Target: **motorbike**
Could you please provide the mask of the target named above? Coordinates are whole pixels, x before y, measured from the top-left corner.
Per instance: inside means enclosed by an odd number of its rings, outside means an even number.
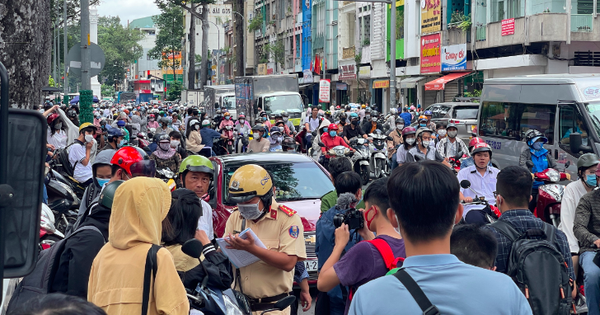
[[[227,125],[229,126],[225,126],[223,130],[220,131],[227,137],[225,143],[228,153],[233,153],[234,145],[234,134],[233,129],[235,128],[231,125]]]
[[[168,168],[164,168],[156,171],[157,175],[156,177],[162,179],[168,185],[170,190],[173,191],[177,188],[176,183],[177,174],[172,171],[172,170]]]
[[[391,137],[385,135],[379,129],[372,133],[368,136],[373,139],[372,143],[369,145],[371,154],[370,163],[373,173],[374,177],[377,178],[388,176],[390,173],[389,162],[387,156],[387,148],[386,141],[391,140]]]
[[[537,199],[534,215],[542,220],[551,224],[558,228],[560,222],[561,204],[565,186],[557,183],[566,180],[570,180],[570,174],[564,172],[560,172],[555,169],[549,168],[547,169],[533,174],[535,180],[544,182],[545,183],[538,188],[539,193]],[[569,167],[570,163],[569,160],[565,165],[565,169]]]
[[[58,218],[58,222],[55,223],[57,231],[66,232],[70,225],[74,224],[77,218],[77,214],[81,200],[73,188],[72,183],[59,173],[51,169],[46,176],[46,185],[48,196],[48,205],[54,214],[54,216]]]
[[[214,142],[213,140],[213,145],[212,149],[215,153],[217,156],[230,154],[230,151],[228,151],[227,144],[224,138],[215,138]]]
[[[472,191],[475,195],[472,202],[461,202],[461,204],[466,205],[484,205],[484,208],[480,210],[470,210],[473,211],[479,211],[483,213],[485,218],[485,224],[496,222],[501,215],[500,210],[495,206],[488,203],[484,196],[478,196],[476,191],[470,188],[472,184],[467,180],[463,180],[459,183],[463,189],[468,189]],[[482,223],[480,222],[470,222],[466,221],[464,217],[461,220],[460,224]]]
[[[355,138],[357,137],[351,139],[349,144],[355,151],[351,158],[353,165],[354,171],[358,173],[361,177],[362,184],[365,185],[367,184],[370,178],[370,165],[371,151],[369,147],[369,140],[362,138]]]
[[[322,166],[328,171],[329,171],[328,165],[331,157],[343,157],[349,159],[348,156],[352,155],[353,153],[350,149],[342,145],[338,145],[328,150],[328,155],[330,156],[329,158],[324,155],[323,156]],[[324,147],[326,146],[322,143],[318,143],[320,147]]]
[[[235,152],[238,153],[244,153],[247,151],[247,147],[249,143],[249,139],[248,132],[238,133],[240,132],[234,131],[235,145]]]
[[[56,229],[55,224],[55,217],[52,211],[46,204],[42,204],[40,225],[39,244],[42,250],[49,248],[56,242],[64,239],[65,235],[61,232]]]

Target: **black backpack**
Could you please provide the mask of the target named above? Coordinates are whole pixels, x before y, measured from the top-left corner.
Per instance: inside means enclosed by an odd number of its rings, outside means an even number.
[[[496,221],[492,226],[511,241],[512,245],[507,263],[507,274],[514,280],[529,302],[534,314],[570,314],[570,308],[571,293],[569,282],[568,266],[557,245],[556,232],[554,227],[545,223],[543,229],[530,229],[521,234],[509,223],[502,221]]]
[[[74,169],[78,161],[72,166],[69,160],[69,154],[68,150],[70,146],[79,143],[76,141],[62,149],[56,150],[54,160],[53,158],[54,164],[53,162],[52,168],[59,173],[64,174],[72,178],[74,174]]]
[[[94,230],[104,237],[99,229],[93,226],[84,226],[79,229],[64,239],[57,242],[51,247],[40,252],[36,265],[32,273],[24,277],[17,287],[9,302],[7,312],[9,314],[20,306],[26,303],[31,299],[38,298],[42,295],[48,294],[49,286],[54,280],[54,276],[58,268],[61,256],[64,251],[66,242],[68,239],[79,232],[86,230]]]

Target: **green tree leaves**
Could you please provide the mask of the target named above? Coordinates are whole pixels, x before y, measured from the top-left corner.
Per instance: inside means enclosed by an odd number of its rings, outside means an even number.
[[[105,66],[100,74],[101,82],[109,85],[113,85],[117,82],[121,82],[125,76],[125,67],[130,63],[140,58],[143,54],[143,48],[137,43],[143,38],[143,34],[137,30],[131,30],[121,25],[119,17],[100,17],[98,23],[98,45],[103,49],[106,59]]]

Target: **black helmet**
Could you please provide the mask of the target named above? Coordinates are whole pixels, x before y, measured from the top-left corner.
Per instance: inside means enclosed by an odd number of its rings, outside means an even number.
[[[158,144],[160,140],[164,140],[164,137],[166,137],[170,139],[167,134],[162,133],[158,133],[154,135],[153,140],[154,142]]]
[[[379,116],[379,112],[377,110],[373,110],[371,113],[371,117],[372,116],[378,117]]]
[[[535,141],[536,142],[539,139],[543,139],[545,143],[546,142],[548,141],[546,137],[539,131],[535,129],[529,129],[525,134],[525,138],[527,145],[531,147]]]
[[[253,132],[254,130],[259,131],[266,132],[266,130],[263,124],[257,124],[252,127]]]
[[[404,123],[405,123],[403,118],[399,117],[397,117],[395,121],[396,124],[400,124],[404,125]]]
[[[281,116],[284,117],[289,117],[289,115],[286,111],[282,111],[284,112],[281,112]]]
[[[102,192],[99,198],[99,203],[109,209],[113,208],[112,207],[113,202],[115,193],[117,189],[124,181],[122,180],[118,180],[113,182],[106,185],[102,191]]]
[[[289,137],[285,137],[282,142],[282,147],[284,150],[284,152],[286,148],[291,148],[295,150],[296,148],[296,143],[293,138]]]

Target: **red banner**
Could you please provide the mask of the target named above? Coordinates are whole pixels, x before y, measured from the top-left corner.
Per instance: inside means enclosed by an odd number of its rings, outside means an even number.
[[[508,19],[502,20],[501,25],[501,36],[513,35],[514,33],[514,28],[515,22],[514,18],[510,18],[512,19]]]
[[[440,32],[435,34],[421,36],[421,74],[435,73],[439,73],[441,70],[441,56],[440,52],[441,44],[441,36]]]

